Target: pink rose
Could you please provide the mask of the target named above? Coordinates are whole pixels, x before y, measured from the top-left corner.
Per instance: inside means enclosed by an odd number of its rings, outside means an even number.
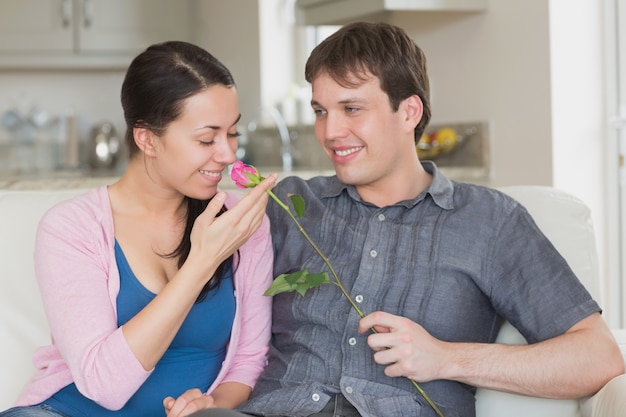
[[[239,160],[234,163],[231,172],[231,179],[235,182],[236,186],[243,189],[248,188],[253,188],[260,183],[263,179],[260,175],[259,171],[254,166],[246,164]]]

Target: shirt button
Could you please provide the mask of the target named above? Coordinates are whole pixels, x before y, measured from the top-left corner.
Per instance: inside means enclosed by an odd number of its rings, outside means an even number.
[[[318,393],[314,393],[311,398],[312,398],[313,401],[318,402],[320,399],[320,395]]]
[[[377,255],[377,251],[375,250],[371,250],[370,252],[370,256],[373,258],[375,258]]]
[[[353,388],[349,386],[347,386],[346,389],[346,393],[351,394],[353,393]]]
[[[355,301],[358,303],[361,303],[363,301],[363,297],[362,295],[358,295],[355,297]]]
[[[378,219],[381,221],[384,221],[385,219],[385,215],[381,213],[381,214],[378,215]]]
[[[352,337],[350,339],[349,337],[348,343],[352,346],[356,345],[356,338]]]

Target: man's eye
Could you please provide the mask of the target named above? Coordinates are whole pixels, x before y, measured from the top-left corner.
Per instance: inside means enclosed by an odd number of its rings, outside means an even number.
[[[316,116],[321,116],[327,113],[326,112],[326,111],[322,109],[314,109],[314,112]]]
[[[357,107],[345,107],[345,111],[348,113],[353,113],[359,110],[359,108]]]

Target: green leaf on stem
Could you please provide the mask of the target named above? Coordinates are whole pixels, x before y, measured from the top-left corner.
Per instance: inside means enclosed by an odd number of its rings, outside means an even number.
[[[299,195],[295,194],[290,194],[290,192],[287,196],[288,198],[291,202],[295,211],[299,218],[301,218],[304,216],[305,206],[305,201],[303,197]]]
[[[308,270],[301,270],[288,274],[282,274],[276,277],[268,289],[264,293],[265,296],[273,296],[280,293],[295,291],[304,296],[309,289],[331,282],[327,272],[313,274],[309,274]]]

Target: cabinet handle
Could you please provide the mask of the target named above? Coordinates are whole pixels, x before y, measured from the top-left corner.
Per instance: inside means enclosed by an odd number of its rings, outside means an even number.
[[[73,10],[72,4],[72,0],[63,0],[61,4],[62,27],[67,29],[70,25],[72,20]]]
[[[94,2],[90,0],[84,0],[83,5],[83,24],[85,28],[89,28],[92,26],[94,14]]]

